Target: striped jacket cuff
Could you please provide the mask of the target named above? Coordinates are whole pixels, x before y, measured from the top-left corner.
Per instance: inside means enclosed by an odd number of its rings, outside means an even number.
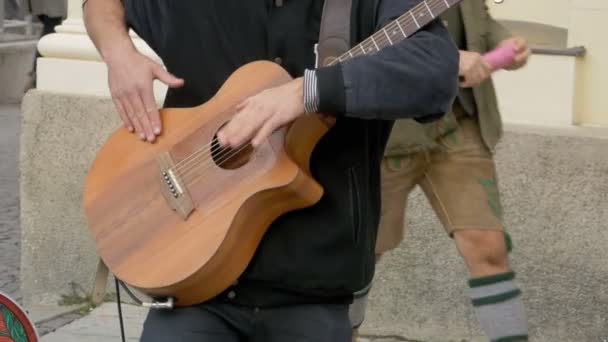
[[[306,69],[304,73],[304,89],[303,93],[304,105],[304,109],[306,113],[317,113],[319,106],[319,99],[317,87],[317,78],[315,70]]]

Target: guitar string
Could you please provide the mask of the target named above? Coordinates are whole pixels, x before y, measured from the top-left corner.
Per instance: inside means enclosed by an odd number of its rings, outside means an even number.
[[[377,44],[383,45],[387,43],[391,44],[392,42],[388,36],[388,31],[396,32],[400,32],[403,38],[407,38],[407,36],[398,22],[402,20],[407,30],[412,23],[416,23],[412,17],[414,12],[424,11],[426,16],[430,14],[433,19],[437,16],[434,13],[433,9],[437,9],[439,4],[442,6],[447,3],[443,0],[430,0],[431,2],[425,5],[423,1],[412,9],[390,23],[383,28],[384,34],[379,31],[361,43],[362,47],[365,46],[371,52],[371,45],[377,46]],[[217,141],[213,141],[210,150],[206,154],[200,151],[193,153],[190,157],[183,160],[174,166],[176,172],[188,173],[191,169],[198,169],[200,163],[196,163],[193,168],[187,169],[186,167],[198,161],[202,158],[206,160],[217,151]],[[347,52],[331,63],[330,64],[341,61],[348,53],[349,57],[352,53]],[[350,50],[354,50],[356,55],[361,53],[356,47]],[[379,39],[369,39],[374,37],[372,36],[380,34],[380,37],[375,37]],[[201,150],[207,148],[204,145]],[[222,149],[219,153],[223,153]],[[425,12],[425,8],[428,5]],[[420,18],[423,16],[417,16]]]
[[[188,177],[201,171],[200,166],[206,166],[210,160],[214,161],[209,164],[213,165],[214,163],[220,166],[220,160],[225,156],[236,150],[230,147],[220,147],[219,143],[215,143],[213,148],[210,149],[210,152],[205,153],[210,157],[205,157],[201,163],[195,163],[186,169],[182,171],[176,171],[179,176],[183,178]],[[248,146],[249,144],[238,147],[240,148]],[[195,159],[195,161],[199,160],[203,157]]]
[[[191,186],[195,183],[201,179],[205,177],[205,171],[212,167],[216,163],[211,163],[206,165],[205,164],[205,168],[197,169],[197,172],[190,173],[190,175],[186,177],[182,176],[186,184]],[[247,145],[249,144],[241,146],[241,147],[226,154],[222,159],[217,161],[217,165],[220,167],[226,162],[249,146]],[[186,178],[191,176],[195,176],[187,180]]]
[[[432,17],[435,17],[432,9],[438,9],[437,4],[446,4],[445,0],[427,0],[432,2],[425,5],[425,1],[421,2],[413,8],[388,24],[382,29],[386,33],[377,39],[373,39],[373,35],[380,34],[380,30],[359,44],[364,49],[368,49],[368,51],[372,51],[372,46],[375,50],[378,44],[383,45],[391,42],[387,36],[386,30],[390,30],[397,32],[396,30],[401,28],[397,22],[403,19],[406,28],[413,23],[416,23],[413,18],[413,12],[422,11],[428,5],[427,11],[430,11]],[[177,172],[186,172],[185,170],[186,164],[191,164],[190,161],[194,162],[204,157],[206,161],[214,151],[212,151],[205,153],[208,146],[212,145],[216,141],[212,141],[212,143],[203,146],[189,156],[172,167]],[[333,62],[341,61],[342,57],[347,55],[345,53]],[[349,51],[355,50],[355,57],[359,52],[355,47]]]
[[[388,36],[387,30],[390,30],[394,32],[398,29],[402,30],[397,23],[398,21],[403,20],[406,28],[413,23],[417,24],[413,16],[414,12],[422,10],[428,5],[427,11],[427,15],[432,14],[432,18],[436,18],[433,9],[438,9],[437,4],[445,4],[443,0],[429,0],[431,4],[427,2],[426,6],[424,1],[420,3],[412,9],[390,23],[381,29],[385,34],[377,39],[372,39],[375,34],[380,34],[380,30],[358,45],[371,47],[373,44],[374,50],[378,51],[384,47],[387,42],[390,44],[392,43]],[[189,156],[172,167],[173,170],[178,173],[187,173],[194,169],[198,169],[201,165],[213,160],[213,158],[210,160],[209,156],[213,155],[215,146],[217,148],[217,139],[213,139],[211,143],[204,146]],[[222,148],[220,153],[234,149],[228,148]],[[205,151],[210,145],[211,147],[210,151]],[[383,47],[381,48],[377,45],[383,45]],[[348,52],[339,57],[345,56]],[[194,167],[186,168],[188,166],[192,166]],[[200,159],[204,160],[199,163]],[[196,165],[192,165],[196,161]],[[245,147],[249,145],[248,144],[243,146]]]
[[[359,46],[366,47],[362,50],[369,51],[378,50],[375,45],[378,44],[382,45],[390,41],[385,31],[392,30],[401,34],[403,38],[407,38],[400,28],[401,23],[407,27],[412,24],[416,25],[417,20],[413,18],[422,18],[422,16],[413,15],[413,12],[425,12],[420,14],[426,15],[431,14],[432,20],[437,17],[433,10],[443,6],[445,10],[454,6],[448,4],[446,0],[429,0],[420,2],[412,9],[404,13],[351,49],[340,56],[345,58],[350,57],[351,52],[355,56],[362,54],[364,54]],[[429,8],[424,8],[428,5]],[[446,3],[448,7],[445,7]],[[431,10],[429,14],[429,9]]]
[[[387,30],[395,30],[392,32],[396,32],[397,28],[402,29],[398,26],[397,22],[403,19],[408,19],[403,21],[406,28],[413,23],[417,24],[412,17],[414,12],[421,10],[428,5],[427,11],[430,11],[427,15],[432,14],[433,19],[436,17],[432,9],[437,9],[436,5],[441,4],[444,0],[430,0],[433,1],[429,6],[428,2],[425,6],[424,2],[419,3],[415,8],[407,12],[383,28],[385,34],[378,39],[370,39],[369,43],[363,40],[362,45],[369,45],[374,44],[374,48],[379,44],[384,45],[387,41],[390,45],[392,43],[389,38]],[[201,165],[207,164],[209,161],[213,162],[213,158],[209,159],[209,155],[213,155],[216,150],[217,145],[216,140],[212,142],[212,148],[208,153],[200,152],[193,153],[188,159],[194,159],[184,164],[184,160],[174,166],[175,169],[179,176],[180,171],[185,175],[182,177],[189,177],[186,174],[193,170],[199,172]],[[186,170],[186,165],[191,164],[195,161],[198,161],[203,158],[203,161],[198,163],[187,169]],[[219,155],[227,151],[234,151],[230,148],[220,149]],[[242,149],[240,149],[228,156],[228,159],[237,154]],[[244,145],[244,148],[249,145]],[[410,16],[406,15],[410,13]],[[379,34],[379,30],[376,34]],[[408,36],[404,36],[405,39]]]
[[[227,161],[240,152],[249,145],[245,145],[241,148],[236,150],[236,151],[229,148],[221,149],[215,157],[215,163],[220,166]],[[193,167],[182,172],[181,178],[182,176],[185,180],[191,176],[192,176],[192,170],[196,173],[203,171],[207,169],[207,165],[210,160],[205,160],[201,163],[198,163]],[[209,154],[213,155],[216,150],[217,144],[214,143]],[[387,40],[391,43],[388,38],[383,41],[379,40],[376,40],[376,43],[380,42],[382,44],[386,43]],[[187,180],[187,182],[192,182],[198,180],[198,177]],[[387,25],[385,29],[390,29],[391,25]],[[435,7],[436,3],[432,5]],[[232,151],[230,152],[226,153],[226,151]],[[386,36],[388,34],[385,32]],[[213,162],[210,163],[213,164]]]
[[[198,168],[195,173],[194,171],[187,176],[181,176],[184,182],[187,186],[191,186],[198,181],[206,176],[204,172],[212,167],[217,164],[217,166],[221,167],[229,160],[233,157],[241,152],[249,146],[249,144],[247,144],[237,148],[239,149],[232,150],[226,154],[214,163],[205,163],[204,167]],[[188,178],[192,176],[195,177]]]
[[[200,171],[206,170],[210,167],[207,166],[212,166],[216,164],[221,167],[224,162],[227,161],[237,154],[241,152],[245,149],[251,146],[250,144],[245,144],[235,148],[226,148],[222,149],[215,155],[212,154],[211,163],[208,163],[209,160],[205,160],[205,162],[197,165],[197,167],[191,168],[185,172],[178,174],[182,178],[191,176],[192,175],[198,175]]]
[[[437,18],[432,9],[437,9],[439,4],[445,5],[449,5],[446,0],[426,0],[431,1],[430,3],[425,1],[421,2],[412,9],[385,26],[382,30],[385,33],[382,35],[380,30],[358,45],[362,47],[367,46],[363,49],[369,48],[368,51],[372,51],[371,46],[375,48],[378,44],[383,45],[387,42],[392,43],[388,36],[387,30],[391,30],[394,32],[403,31],[398,21],[403,20],[406,28],[413,23],[417,23],[414,18],[413,12],[419,12],[419,11],[430,12],[427,15],[431,14],[432,19]],[[174,166],[176,170],[185,165],[179,165],[188,162],[189,159],[198,155],[197,151],[190,156]],[[355,56],[361,53],[355,48],[348,51],[355,50]],[[348,52],[337,58],[340,60],[347,55]],[[369,39],[378,34],[381,34],[377,39]],[[403,38],[407,38],[408,37],[402,32]],[[204,149],[208,146],[203,146],[199,151]],[[423,7],[427,7],[425,11]],[[422,16],[418,16],[420,19]],[[337,60],[334,60],[331,64]]]
[[[343,54],[329,64],[332,65],[336,62],[345,60],[352,56],[353,57],[368,54],[362,51],[361,46],[367,52],[379,51],[375,45],[383,45],[388,42],[391,46],[391,41],[388,36],[388,31],[395,32],[399,32],[402,37],[405,38],[410,37],[405,35],[406,29],[412,24],[416,25],[417,21],[413,18],[423,18],[423,15],[413,15],[415,12],[426,15],[431,15],[432,19],[436,19],[437,15],[433,11],[442,7],[446,10],[456,5],[457,4],[448,4],[447,0],[427,0],[425,6],[425,1],[421,2],[413,8],[379,30],[359,44]],[[427,24],[419,26],[422,27]]]

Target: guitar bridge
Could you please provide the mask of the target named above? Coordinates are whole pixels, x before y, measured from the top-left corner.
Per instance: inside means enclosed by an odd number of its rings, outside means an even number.
[[[161,154],[157,157],[157,161],[159,168],[159,177],[161,192],[170,207],[178,213],[183,220],[186,220],[190,214],[194,209],[194,205],[190,195],[188,194],[187,189],[176,168],[172,157],[169,151]]]

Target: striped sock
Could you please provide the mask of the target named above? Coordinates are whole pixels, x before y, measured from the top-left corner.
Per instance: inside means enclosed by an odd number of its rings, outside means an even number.
[[[519,342],[528,341],[528,332],[527,319],[524,305],[521,296],[521,291],[514,282],[515,275],[512,271],[507,273],[473,279],[469,280],[470,294],[477,317],[482,328],[485,332],[492,342]]]

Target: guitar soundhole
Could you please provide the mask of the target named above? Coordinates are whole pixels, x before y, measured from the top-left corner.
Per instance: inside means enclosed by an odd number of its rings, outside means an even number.
[[[249,144],[239,147],[234,149],[220,146],[217,136],[214,135],[211,150],[211,154],[212,158],[216,165],[224,169],[233,170],[241,167],[246,164],[250,160],[253,153],[253,147]]]

